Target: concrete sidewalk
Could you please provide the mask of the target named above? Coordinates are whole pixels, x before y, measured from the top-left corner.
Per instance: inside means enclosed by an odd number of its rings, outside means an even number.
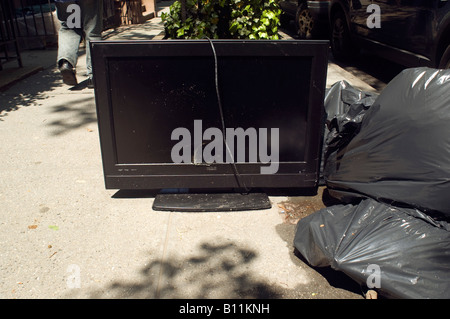
[[[315,298],[341,298],[358,299],[363,297],[357,285],[343,274],[325,269],[313,269],[294,254],[293,241],[296,223],[278,205],[317,210],[323,206],[320,193],[313,197],[271,196],[272,208],[267,210],[223,213],[193,213],[159,212],[152,210],[153,196],[121,197],[117,191],[105,190],[104,184],[93,90],[82,87],[70,88],[64,85],[52,61],[40,71],[18,82],[0,94],[0,135],[2,139],[0,153],[2,168],[0,172],[0,276],[0,298]],[[161,36],[161,22],[158,16],[142,25],[126,26],[106,34],[108,40],[150,38]],[[356,87],[366,90],[372,89],[335,65],[329,64],[327,86],[341,80],[346,80]],[[84,79],[85,65],[84,56],[80,56],[77,71],[80,82]],[[54,62],[55,51],[47,50],[45,57]],[[162,9],[166,1],[158,2]]]

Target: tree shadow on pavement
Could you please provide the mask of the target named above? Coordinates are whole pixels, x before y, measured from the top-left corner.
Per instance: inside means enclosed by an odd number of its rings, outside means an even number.
[[[151,19],[147,22],[139,25],[127,25],[108,31],[104,36],[104,40],[112,41],[127,40],[151,40],[156,36],[163,33],[164,27],[155,23]]]
[[[278,288],[263,281],[252,274],[250,265],[257,256],[255,252],[246,248],[239,247],[232,243],[203,243],[198,248],[197,253],[185,258],[173,256],[162,260],[151,259],[147,265],[140,270],[140,280],[132,281],[115,281],[108,286],[90,292],[90,297],[95,299],[104,298],[165,298],[177,299],[182,298],[202,299],[219,298],[240,298],[273,299],[281,296]]]
[[[49,96],[48,92],[52,91],[54,89],[63,85],[59,74],[53,67],[39,72],[27,78],[12,86],[0,94],[0,121],[11,112],[23,107],[27,107],[33,105],[42,105]]]
[[[50,111],[52,114],[52,120],[46,124],[51,128],[51,134],[55,136],[64,134],[68,132],[90,124],[97,123],[97,119],[94,95],[86,95],[78,96],[80,95],[72,97],[68,102],[50,107]],[[58,118],[54,118],[56,115]]]
[[[50,112],[49,121],[45,124],[51,128],[51,135],[60,135],[92,123],[97,123],[96,109],[93,89],[87,89],[87,81],[82,81],[76,86],[70,87],[62,83],[61,75],[56,67],[47,69],[29,77],[14,85],[0,94],[0,121],[4,121],[6,116],[10,113],[19,109],[31,106],[43,106]]]

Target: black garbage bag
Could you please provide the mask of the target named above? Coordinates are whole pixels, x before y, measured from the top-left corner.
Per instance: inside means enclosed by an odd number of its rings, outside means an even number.
[[[355,88],[345,81],[342,81],[334,83],[329,90],[327,90],[324,101],[324,105],[326,116],[326,137],[328,142],[327,145],[329,146],[331,141],[338,139],[340,135],[355,134],[359,128],[366,111],[375,101],[378,96],[376,93],[362,91]]]
[[[343,272],[363,286],[377,290],[379,294],[387,298],[450,298],[450,225],[444,221],[438,222],[416,209],[395,207],[370,199],[366,199],[357,204],[337,205],[320,210],[300,220],[297,225],[294,246],[310,265],[318,267],[330,266],[334,269]]]
[[[356,197],[376,199],[383,202],[417,208],[425,212],[438,212],[450,217],[450,71],[426,68],[405,69],[387,85],[370,107],[357,105],[356,109],[334,118],[340,119],[340,125],[334,125],[335,131],[328,134],[324,159],[323,175],[330,194],[344,202],[349,203]],[[342,125],[348,127],[349,123],[355,127],[349,134],[342,134]],[[359,122],[355,125],[351,120],[356,118]],[[350,116],[346,115],[352,112],[357,116]],[[338,109],[336,115],[342,110]]]
[[[363,118],[366,111],[374,102],[379,94],[371,92],[366,92],[355,88],[347,82],[343,80],[335,83],[326,92],[324,102],[325,114],[326,118],[325,123],[322,152],[320,173],[320,184],[325,185],[325,180],[323,176],[324,164],[327,160],[329,155],[347,144],[358,132]]]

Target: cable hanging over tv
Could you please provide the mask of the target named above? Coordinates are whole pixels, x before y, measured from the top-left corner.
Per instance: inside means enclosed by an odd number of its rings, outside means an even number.
[[[328,41],[276,40],[206,40],[91,41],[96,103],[105,187],[109,189],[130,190],[162,190],[155,198],[153,208],[160,210],[200,211],[257,209],[270,207],[269,199],[252,190],[277,189],[313,189],[318,187],[324,114],[323,108],[328,58]],[[233,196],[238,197],[239,204],[233,202]]]

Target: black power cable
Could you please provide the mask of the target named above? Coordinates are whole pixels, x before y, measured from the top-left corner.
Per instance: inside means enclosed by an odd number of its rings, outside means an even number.
[[[232,159],[231,165],[232,165],[235,177],[238,184],[239,188],[244,190],[245,193],[249,193],[250,189],[246,185],[238,171],[235,163],[233,154],[230,149],[225,137],[226,129],[222,105],[221,100],[219,85],[218,68],[218,61],[216,52],[213,41],[210,38],[206,37],[210,44],[212,49],[215,63],[215,84],[216,92],[218,103],[220,117],[222,129],[222,134],[224,143],[229,154]]]

